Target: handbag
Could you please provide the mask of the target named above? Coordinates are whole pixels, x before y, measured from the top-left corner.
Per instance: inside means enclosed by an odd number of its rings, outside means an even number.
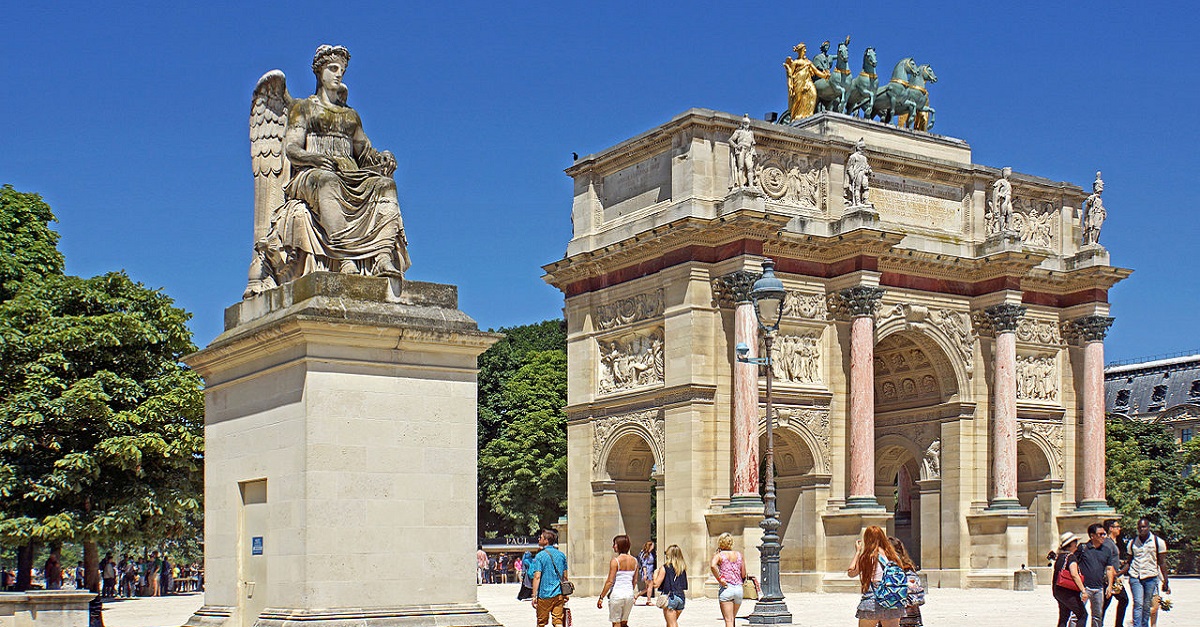
[[[655,606],[661,609],[666,609],[668,605],[669,601],[669,594],[665,594],[660,592],[654,599]]]
[[[749,600],[757,600],[759,597],[759,587],[757,581],[754,577],[750,576],[743,580],[743,598]]]
[[[1069,568],[1070,559],[1064,560],[1063,568],[1058,571],[1055,581],[1055,585],[1070,590],[1078,592],[1080,591],[1078,586],[1070,573]]]

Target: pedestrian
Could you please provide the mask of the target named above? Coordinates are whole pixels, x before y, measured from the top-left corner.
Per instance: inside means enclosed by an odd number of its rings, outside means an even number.
[[[686,592],[688,585],[686,573],[687,564],[679,545],[672,544],[668,546],[664,554],[663,564],[655,572],[653,582],[660,595],[665,596],[665,601],[656,601],[656,605],[663,609],[665,622],[667,627],[678,627],[678,619],[686,604]]]
[[[1061,534],[1059,548],[1052,571],[1052,593],[1059,606],[1058,627],[1068,627],[1071,623],[1073,614],[1081,627],[1087,622],[1087,611],[1084,605],[1087,596],[1082,576],[1079,571],[1077,560],[1078,536],[1070,531]]]
[[[520,581],[521,585],[517,597],[518,600],[527,601],[532,599],[532,575],[531,571],[533,559],[533,553],[530,551],[525,551],[520,561],[522,572]]]
[[[514,556],[513,565],[516,581],[519,583],[523,582],[523,578],[525,566],[524,561],[524,556],[518,558]]]
[[[628,627],[628,621],[636,596],[634,581],[639,565],[637,560],[629,554],[631,542],[627,535],[622,534],[614,537],[613,542],[614,557],[610,559],[608,574],[597,602],[597,608],[602,610],[604,598],[609,598],[609,620],[613,627]]]
[[[487,553],[483,550],[482,545],[478,545],[477,556],[477,585],[485,584],[485,574],[488,562],[488,558]]]
[[[79,561],[73,572],[75,588],[77,590],[85,590],[85,574],[86,572],[83,561]]]
[[[726,627],[735,627],[735,618],[744,598],[743,582],[747,577],[744,560],[741,553],[733,549],[733,538],[727,531],[719,536],[717,542],[718,549],[710,563],[710,570],[718,582],[719,590],[718,598],[721,613]]]
[[[654,541],[647,541],[644,545],[637,558],[640,565],[640,576],[643,582],[644,592],[640,591],[636,597],[646,596],[646,606],[651,604],[653,596],[653,582],[656,564],[655,545]]]
[[[489,555],[485,575],[485,583],[492,584],[497,583],[496,568],[497,570],[497,558],[493,555]]]
[[[1081,546],[1077,557],[1079,570],[1084,582],[1090,618],[1090,627],[1102,627],[1105,600],[1112,595],[1112,587],[1119,564],[1117,555],[1109,550],[1105,544],[1106,534],[1101,523],[1093,523],[1087,527],[1088,541]]]
[[[890,535],[888,539],[898,557],[897,562],[905,573],[908,589],[908,601],[905,606],[905,613],[900,622],[900,627],[923,627],[923,622],[920,607],[925,601],[925,591],[923,586],[920,582],[919,569],[911,558],[901,540]]]
[[[1108,519],[1102,522],[1107,535],[1105,544],[1110,552],[1116,552],[1119,565],[1115,574],[1113,586],[1113,595],[1105,600],[1103,609],[1106,613],[1109,605],[1115,598],[1117,603],[1115,627],[1123,627],[1129,599],[1124,583],[1124,578],[1128,571],[1129,564],[1127,544],[1121,540],[1122,528],[1119,519]]]
[[[111,598],[115,596],[116,592],[117,570],[112,553],[107,553],[100,566],[103,585],[102,588],[102,596],[105,598]]]
[[[164,596],[170,594],[173,590],[172,564],[170,562],[168,556],[164,553],[160,564],[159,585],[159,594]]]
[[[1165,594],[1170,594],[1170,589],[1165,560],[1167,545],[1163,540],[1151,532],[1149,518],[1143,517],[1137,522],[1137,535],[1128,542],[1127,546],[1131,559],[1128,569],[1129,585],[1133,606],[1133,627],[1149,627],[1150,619],[1149,607],[1153,599],[1159,592],[1158,578],[1161,574],[1162,580],[1161,590]]]
[[[875,627],[877,623],[883,627],[897,627],[905,612],[904,607],[888,608],[878,606],[875,599],[875,593],[879,584],[883,579],[885,563],[897,563],[898,558],[886,535],[880,527],[872,525],[864,529],[862,538],[856,540],[856,554],[847,571],[848,577],[859,577],[862,595],[856,611],[859,627]]]
[[[562,583],[568,581],[568,567],[566,557],[557,547],[558,535],[554,530],[543,530],[538,538],[540,550],[532,566],[533,577],[532,586],[534,593],[532,604],[535,609],[537,627],[543,627],[552,619],[555,627],[565,627],[564,612],[567,597],[562,588]]]
[[[45,586],[47,590],[58,590],[62,589],[63,583],[63,574],[61,565],[57,554],[51,553],[44,565],[43,570],[45,581]]]

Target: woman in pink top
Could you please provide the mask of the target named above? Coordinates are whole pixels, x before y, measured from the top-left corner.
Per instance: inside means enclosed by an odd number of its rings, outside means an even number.
[[[747,578],[743,556],[737,551],[733,550],[733,537],[728,533],[723,533],[717,538],[718,549],[710,564],[710,568],[719,585],[719,599],[721,611],[726,627],[734,627],[735,617],[744,597],[743,581]]]

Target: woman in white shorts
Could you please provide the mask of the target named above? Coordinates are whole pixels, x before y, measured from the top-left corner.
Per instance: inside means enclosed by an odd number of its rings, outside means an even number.
[[[743,583],[747,576],[743,556],[737,551],[733,550],[733,537],[728,533],[722,533],[717,540],[718,549],[710,564],[711,573],[716,577],[719,587],[719,599],[721,612],[726,627],[734,627],[735,618],[744,598],[744,592]]]
[[[602,608],[604,599],[609,598],[609,619],[613,627],[628,627],[628,621],[636,595],[633,583],[638,567],[638,560],[629,554],[631,542],[627,535],[622,534],[613,538],[613,549],[616,554],[610,561],[608,575],[597,602],[597,608]]]

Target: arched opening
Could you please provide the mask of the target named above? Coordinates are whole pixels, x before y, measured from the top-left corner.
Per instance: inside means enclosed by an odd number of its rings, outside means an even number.
[[[1026,437],[1018,440],[1017,451],[1018,500],[1031,514],[1028,550],[1028,564],[1040,564],[1046,553],[1054,548],[1052,493],[1056,487],[1061,487],[1061,481],[1054,481],[1050,462],[1038,442],[1031,438]]]
[[[641,433],[631,431],[618,436],[611,446],[605,467],[609,480],[607,485],[615,496],[616,513],[619,527],[614,534],[623,533],[629,535],[635,554],[647,540],[657,540],[657,501],[658,491],[661,487],[661,471],[657,468],[655,456],[648,441]],[[606,544],[612,537],[601,539]]]
[[[776,507],[779,513],[780,525],[779,533],[784,542],[780,555],[780,566],[782,573],[816,570],[815,555],[813,550],[815,528],[818,522],[816,490],[828,484],[815,476],[817,464],[811,449],[800,434],[788,428],[776,428],[774,432],[775,444],[774,462],[775,467]],[[760,495],[765,489],[765,456],[760,458]],[[759,449],[764,456],[767,444],[765,435],[760,435]]]
[[[923,482],[925,463],[940,464],[941,426],[937,408],[955,399],[958,392],[958,381],[955,368],[937,342],[919,330],[912,329],[892,332],[877,343],[874,354],[876,449],[876,498],[894,515],[888,531],[901,540],[914,561],[921,565],[925,545],[931,549],[933,557],[925,567],[938,567],[940,542],[940,485],[937,481]]]

